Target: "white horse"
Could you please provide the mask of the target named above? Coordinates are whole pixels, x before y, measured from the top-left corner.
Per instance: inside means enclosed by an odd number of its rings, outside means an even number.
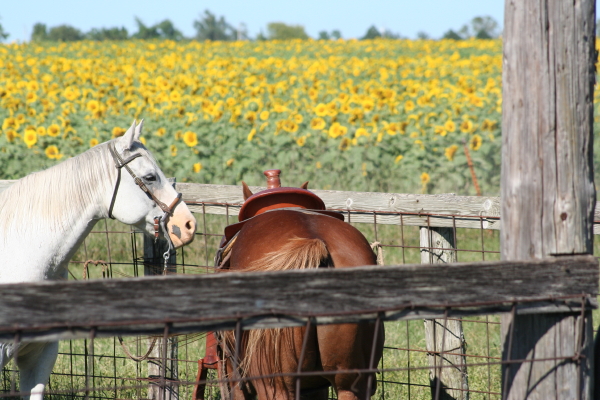
[[[49,169],[26,176],[0,194],[0,252],[2,259],[0,266],[0,283],[15,283],[67,278],[67,264],[81,243],[99,220],[110,217],[157,236],[159,224],[167,232],[165,236],[173,247],[180,247],[193,241],[196,228],[195,218],[166,178],[149,152],[139,140],[142,129],[142,121],[138,126],[135,121],[122,137],[100,144],[81,154]],[[31,394],[31,400],[42,400],[44,390],[58,354],[58,343],[29,342],[20,344],[16,350],[10,343],[0,344],[0,364],[3,368],[16,354],[16,363],[20,372],[20,391]]]

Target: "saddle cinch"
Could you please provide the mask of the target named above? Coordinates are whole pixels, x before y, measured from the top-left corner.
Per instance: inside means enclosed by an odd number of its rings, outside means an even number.
[[[226,227],[218,250],[215,257],[215,267],[219,270],[228,270],[229,262],[237,235],[247,221],[264,213],[282,209],[308,213],[323,214],[344,221],[344,215],[339,212],[327,210],[322,199],[307,189],[308,182],[303,183],[300,188],[288,187],[281,187],[280,176],[282,170],[275,169],[264,171],[267,181],[267,189],[253,194],[246,184],[242,182],[243,187],[244,201],[238,216],[239,222]],[[222,381],[225,376],[225,362],[222,358],[220,353],[217,339],[214,332],[207,332],[205,357],[198,361],[198,372],[191,400],[205,400],[205,383],[199,383],[206,381],[208,369],[217,369],[219,381]]]

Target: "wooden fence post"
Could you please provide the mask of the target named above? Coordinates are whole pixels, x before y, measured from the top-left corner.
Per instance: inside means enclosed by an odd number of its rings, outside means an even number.
[[[178,400],[179,396],[179,388],[176,383],[178,380],[178,342],[177,337],[171,337],[166,340],[166,351],[167,359],[164,360],[165,348],[164,350],[165,342],[162,337],[148,338],[148,346],[155,345],[149,356],[148,367],[148,376],[150,380],[148,391],[148,399],[155,400]],[[168,249],[168,242],[163,238],[156,240],[144,234],[144,276],[159,275],[163,275],[164,271],[164,260],[163,255]],[[166,274],[176,274],[176,254],[172,253],[169,258]],[[163,376],[166,380],[165,384],[161,384]],[[174,179],[168,179],[174,183]]]
[[[501,206],[501,260],[522,260],[581,253],[592,254],[595,189],[593,179],[593,89],[595,77],[595,0],[564,1],[560,0],[529,1],[506,0],[504,32]],[[590,399],[592,388],[591,374],[593,365],[591,312],[586,313],[519,316],[506,315],[502,317],[503,347],[503,361],[526,360],[528,361],[503,364],[503,399]]]
[[[425,327],[426,345],[430,367],[430,382],[433,399],[450,400],[469,400],[467,370],[465,352],[465,341],[461,321],[454,319],[424,319]],[[420,227],[421,263],[430,264],[451,263],[457,261],[454,228],[436,228]],[[454,390],[450,388],[458,388],[462,390]]]

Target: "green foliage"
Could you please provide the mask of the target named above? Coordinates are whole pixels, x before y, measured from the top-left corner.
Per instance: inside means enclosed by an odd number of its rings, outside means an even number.
[[[86,39],[91,40],[97,41],[110,40],[126,40],[130,37],[127,30],[124,26],[120,28],[115,27],[111,28],[99,28],[101,29],[94,28],[85,35]]]
[[[1,41],[9,37],[9,34],[3,30],[5,29],[3,27],[0,23],[0,41]]]
[[[451,29],[444,34],[442,38],[447,39],[461,40],[473,37],[479,39],[492,39],[499,36],[499,23],[489,16],[479,16],[472,19],[470,23],[466,24],[457,32]]]
[[[50,28],[47,36],[47,40],[52,41],[61,42],[65,42],[78,41],[83,39],[84,37],[83,33],[78,29],[69,25],[65,24]]]
[[[304,27],[300,25],[288,25],[284,23],[278,22],[273,22],[268,24],[267,29],[268,35],[268,39],[273,40],[279,40],[302,39],[308,39],[309,37],[305,31]]]
[[[166,19],[159,23],[152,26],[146,26],[140,19],[136,17],[135,19],[138,26],[138,32],[132,35],[133,38],[144,40],[161,39],[175,40],[176,41],[183,39],[183,35],[180,31],[175,28],[173,24],[170,20]]]
[[[201,15],[199,20],[195,20],[193,25],[196,30],[196,39],[202,41],[210,40],[211,41],[230,41],[236,39],[236,30],[228,23],[226,21],[223,16],[217,19],[217,17],[208,10],[205,10],[204,15]]]
[[[445,39],[459,40],[463,40],[463,37],[453,30],[451,29],[449,29],[443,36],[442,38]]]
[[[338,30],[334,30],[330,33],[324,30],[319,32],[319,36],[318,39],[321,40],[337,40],[341,39],[342,36],[340,31]]]
[[[31,36],[31,41],[44,41],[48,40],[48,36],[47,29],[46,25],[42,23],[36,23],[33,28],[33,32]]]
[[[366,33],[361,39],[362,40],[368,40],[378,38],[382,36],[378,29],[373,25],[370,27],[369,27]]]

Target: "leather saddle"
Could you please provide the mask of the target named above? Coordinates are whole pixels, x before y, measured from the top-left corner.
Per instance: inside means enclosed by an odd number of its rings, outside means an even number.
[[[242,182],[244,197],[244,202],[238,215],[239,222],[225,227],[224,234],[215,258],[215,266],[221,269],[226,269],[227,254],[223,254],[226,250],[230,250],[232,246],[232,241],[248,221],[264,213],[281,210],[290,210],[307,213],[326,215],[344,221],[344,215],[340,212],[327,210],[322,199],[312,192],[307,190],[308,182],[304,183],[300,188],[290,187],[281,187],[280,176],[282,170],[275,169],[264,171],[267,180],[267,189],[253,194],[246,184]]]

